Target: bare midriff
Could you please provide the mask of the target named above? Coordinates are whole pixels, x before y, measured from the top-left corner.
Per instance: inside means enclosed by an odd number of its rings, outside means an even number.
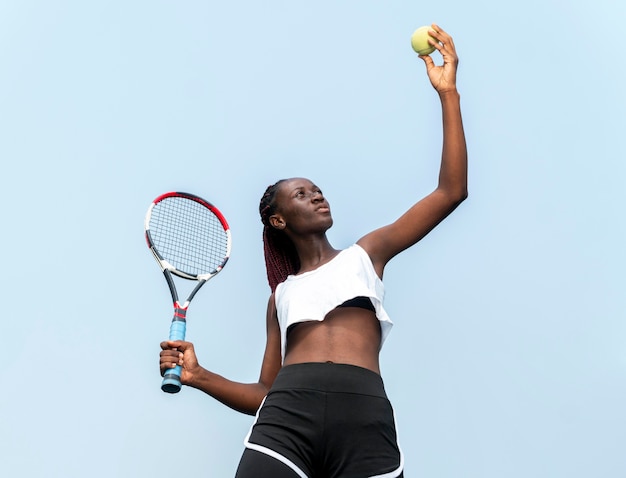
[[[363,367],[380,374],[379,355],[381,336],[380,324],[374,312],[365,309],[354,307],[342,307],[332,310],[322,322],[314,321],[300,323],[289,333],[285,357],[283,365],[312,362],[329,362],[347,364]]]

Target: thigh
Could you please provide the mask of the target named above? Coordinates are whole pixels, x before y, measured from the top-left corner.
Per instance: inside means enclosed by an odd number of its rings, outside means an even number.
[[[298,474],[287,466],[274,458],[257,451],[249,449],[245,449],[241,459],[236,473],[235,478],[299,478]]]
[[[402,476],[403,458],[398,442],[393,410],[389,401],[385,398],[354,394],[332,394],[329,399],[326,434],[327,451],[326,456],[326,476],[331,477],[398,477]]]
[[[260,452],[286,465],[302,477],[313,476],[318,466],[319,456],[319,448],[324,446],[322,432],[322,426],[324,410],[325,395],[310,390],[271,391],[265,400],[258,414],[250,433],[245,441],[246,448]]]

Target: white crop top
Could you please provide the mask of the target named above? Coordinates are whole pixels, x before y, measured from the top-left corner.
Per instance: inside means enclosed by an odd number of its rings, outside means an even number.
[[[370,258],[366,251],[360,245],[355,244],[341,251],[333,259],[314,270],[295,275],[289,275],[286,280],[278,285],[275,291],[275,301],[281,336],[281,355],[284,361],[287,330],[291,325],[308,321],[323,321],[328,313],[348,300],[358,297],[366,297],[371,300],[381,327],[381,348],[393,324],[383,307],[384,287],[374,268]]]

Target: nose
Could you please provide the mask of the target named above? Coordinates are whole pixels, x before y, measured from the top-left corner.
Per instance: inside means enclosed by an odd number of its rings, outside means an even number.
[[[312,201],[319,201],[324,199],[324,197],[321,191],[312,191],[312,192],[308,194]]]

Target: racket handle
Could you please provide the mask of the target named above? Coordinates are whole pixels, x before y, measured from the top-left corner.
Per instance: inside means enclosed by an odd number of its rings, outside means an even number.
[[[161,387],[162,391],[169,393],[176,393],[180,391],[182,385],[180,379],[182,368],[179,364],[173,368],[167,369],[164,374]],[[186,331],[186,321],[185,316],[186,310],[177,307],[175,314],[170,327],[169,340],[174,341],[184,340]]]

